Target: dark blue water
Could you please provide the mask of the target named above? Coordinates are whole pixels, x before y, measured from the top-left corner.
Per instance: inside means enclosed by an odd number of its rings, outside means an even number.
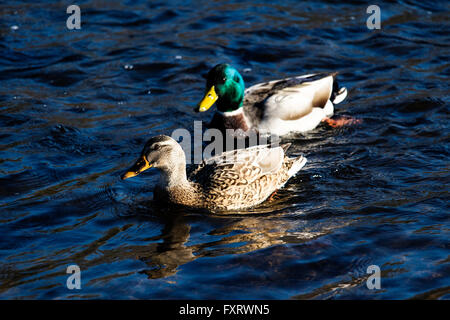
[[[367,30],[366,1],[337,4],[333,2],[263,1],[226,3],[219,1],[77,1],[81,9],[81,30],[66,29],[68,3],[3,1],[0,9],[0,299],[122,298],[307,299],[365,299],[450,298],[449,223],[449,96],[450,52],[449,3],[445,1],[401,1],[396,4],[377,2],[381,9],[381,30]],[[148,137],[185,127],[192,132],[194,120],[210,121],[213,112],[194,114],[193,109],[204,91],[204,76],[215,63],[229,62],[240,70],[247,84],[318,71],[340,71],[339,82],[350,90],[346,101],[337,106],[337,115],[363,119],[363,124],[335,129],[322,125],[310,133],[291,137],[291,155],[305,154],[310,162],[272,201],[243,215],[209,216],[193,211],[173,211],[155,206],[150,200],[158,174],[153,171],[123,182],[118,177],[134,161]],[[66,267],[76,263],[81,269],[81,290],[66,289]],[[370,264],[381,268],[381,290],[369,290],[366,284]]]

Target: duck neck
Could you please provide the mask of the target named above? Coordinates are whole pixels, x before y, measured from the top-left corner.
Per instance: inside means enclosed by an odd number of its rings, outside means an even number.
[[[209,127],[213,128],[217,128],[223,131],[226,129],[232,129],[234,130],[241,129],[244,131],[249,131],[249,125],[244,113],[242,106],[236,110],[225,112],[217,111],[214,116]]]
[[[186,186],[191,185],[187,179],[185,164],[181,164],[174,167],[168,168],[169,167],[160,168],[161,172],[160,179],[160,186],[164,188],[170,189],[170,188],[182,186]]]

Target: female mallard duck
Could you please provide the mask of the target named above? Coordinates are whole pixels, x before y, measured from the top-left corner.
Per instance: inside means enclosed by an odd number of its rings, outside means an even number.
[[[244,209],[260,204],[281,187],[306,164],[305,157],[288,158],[285,153],[290,144],[280,146],[262,145],[249,148],[226,152],[204,161],[187,175],[185,153],[179,144],[170,137],[162,135],[152,138],[147,142],[138,161],[122,176],[123,180],[137,175],[151,167],[159,168],[161,175],[160,183],[155,187],[154,193],[155,199],[167,202],[194,208],[202,208],[212,211],[220,211]]]
[[[337,104],[344,100],[347,94],[346,87],[339,88],[335,78],[337,73],[327,74],[316,74],[300,76],[267,82],[254,85],[245,90],[243,78],[236,69],[227,64],[219,64],[209,71],[207,77],[206,94],[194,111],[203,112],[207,110],[215,103],[218,110],[209,126],[220,130],[229,129],[248,131],[250,129],[255,129],[261,133],[272,133],[280,136],[293,132],[305,132],[313,129],[323,120],[333,126],[345,124],[343,120],[338,121],[330,119],[334,111],[333,103]]]

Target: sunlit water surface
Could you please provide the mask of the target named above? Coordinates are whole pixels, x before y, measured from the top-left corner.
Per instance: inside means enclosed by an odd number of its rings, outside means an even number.
[[[331,2],[266,1],[223,3],[219,1],[157,1],[80,1],[82,30],[66,29],[66,3],[5,1],[0,6],[0,298],[54,299],[69,298],[159,299],[188,298],[225,299],[354,298],[363,299],[450,298],[449,224],[449,69],[450,38],[448,1],[402,1],[396,5],[377,2],[381,9],[381,30],[367,30],[366,1],[338,4]],[[198,212],[163,208],[152,204],[152,187],[159,178],[155,170],[123,182],[118,177],[134,161],[148,137],[185,127],[192,132],[194,120],[209,121],[213,113],[194,114],[193,108],[203,94],[206,71],[219,62],[231,63],[240,70],[247,84],[318,71],[340,71],[339,82],[350,90],[347,100],[336,107],[336,116],[351,116],[363,120],[363,124],[336,129],[322,125],[309,134],[290,137],[292,155],[304,154],[309,160],[305,168],[269,202],[242,215],[208,216]],[[82,290],[66,289],[66,267],[76,263],[81,269]],[[366,284],[370,264],[381,267],[381,290],[369,290]]]

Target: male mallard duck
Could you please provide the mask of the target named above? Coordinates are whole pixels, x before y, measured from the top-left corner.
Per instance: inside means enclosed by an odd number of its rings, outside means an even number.
[[[122,177],[123,180],[137,175],[151,167],[159,168],[161,175],[160,183],[155,187],[154,195],[156,199],[193,208],[202,208],[213,211],[239,210],[260,204],[279,188],[283,187],[285,183],[305,165],[306,161],[304,157],[289,158],[284,154],[290,144],[280,146],[260,145],[254,147],[226,152],[204,161],[187,175],[185,153],[179,144],[171,137],[160,135],[150,139],[146,144],[139,159]]]
[[[326,74],[314,74],[294,77],[257,84],[245,90],[243,78],[236,69],[227,64],[219,64],[209,71],[207,77],[206,94],[194,111],[203,112],[207,110],[215,103],[218,109],[213,118],[210,127],[222,130],[230,129],[247,131],[252,128],[262,133],[271,133],[281,136],[293,132],[304,132],[314,129],[322,120],[333,126],[341,125],[347,122],[333,120],[329,118],[333,115],[334,109],[333,103],[337,104],[344,100],[347,94],[346,87],[339,88],[335,78],[338,73]]]

